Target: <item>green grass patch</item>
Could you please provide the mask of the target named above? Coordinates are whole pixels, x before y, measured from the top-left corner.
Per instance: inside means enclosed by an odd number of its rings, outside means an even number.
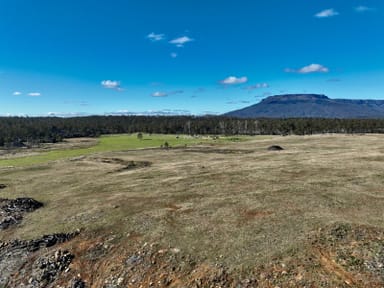
[[[175,147],[189,145],[193,145],[201,143],[216,143],[229,142],[233,141],[233,137],[227,136],[229,137],[223,136],[216,139],[212,137],[194,137],[182,135],[176,136],[177,135],[154,134],[143,134],[143,139],[138,139],[137,134],[133,134],[125,135],[105,135],[100,137],[98,143],[94,146],[86,148],[72,148],[57,150],[53,150],[34,155],[10,158],[11,159],[0,159],[0,167],[9,166],[17,167],[41,164],[52,161],[82,156],[100,152],[117,151],[148,148],[155,148],[160,147],[167,142],[170,147]],[[236,136],[236,143],[240,139],[245,140],[251,138],[244,136]]]

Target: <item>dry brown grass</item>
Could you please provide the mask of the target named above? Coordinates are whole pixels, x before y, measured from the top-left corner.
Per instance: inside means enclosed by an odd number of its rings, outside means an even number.
[[[133,235],[141,241],[156,242],[165,247],[177,247],[183,252],[208,263],[214,263],[218,259],[230,268],[242,269],[269,262],[274,258],[304,246],[311,232],[335,222],[343,222],[384,228],[384,135],[345,136],[341,135],[324,135],[320,136],[291,136],[260,139],[211,147],[199,147],[164,150],[159,149],[104,153],[73,160],[62,160],[44,165],[0,170],[0,182],[9,185],[6,189],[0,191],[0,197],[32,197],[45,203],[45,207],[27,216],[21,226],[1,237],[33,238],[43,234],[72,231],[78,228],[112,234],[122,241],[129,241]],[[121,159],[125,161],[151,161],[151,166],[118,172],[121,166],[118,162],[98,161],[105,158]],[[267,147],[274,144],[284,147],[285,151],[267,151]]]

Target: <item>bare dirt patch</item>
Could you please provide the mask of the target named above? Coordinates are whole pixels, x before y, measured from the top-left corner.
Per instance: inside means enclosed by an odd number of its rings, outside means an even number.
[[[91,158],[91,160],[96,162],[110,164],[114,164],[120,166],[113,172],[121,172],[129,170],[137,169],[151,166],[153,164],[149,161],[143,161],[129,160],[118,158],[113,158],[104,157],[100,158]]]
[[[241,211],[240,216],[241,214],[242,219],[246,220],[244,221],[249,221],[260,218],[263,218],[271,215],[274,214],[272,211],[263,210],[259,210],[255,209],[257,210],[247,210]]]

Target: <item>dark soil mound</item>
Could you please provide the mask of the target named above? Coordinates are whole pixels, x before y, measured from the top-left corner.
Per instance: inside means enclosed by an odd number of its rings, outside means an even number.
[[[278,145],[271,145],[273,146],[269,146],[268,149],[270,151],[280,151],[285,149]]]
[[[120,168],[114,171],[115,172],[121,172],[125,170],[128,170],[141,168],[148,167],[152,165],[152,162],[148,161],[140,161],[126,160],[118,158],[96,158],[93,160],[100,162],[110,164],[117,164],[122,166],[122,168]]]

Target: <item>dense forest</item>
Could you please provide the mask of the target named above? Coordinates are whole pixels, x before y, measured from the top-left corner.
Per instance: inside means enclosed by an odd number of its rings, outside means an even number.
[[[325,119],[305,118],[283,119],[241,119],[218,116],[207,116],[201,117],[183,116],[90,116],[88,117],[62,118],[54,117],[0,117],[0,146],[11,147],[30,146],[46,142],[60,142],[63,138],[76,137],[96,137],[102,134],[135,133],[135,132],[152,133],[201,135],[210,134],[237,135],[237,134],[258,135],[272,134],[277,135],[285,135],[292,134],[303,135],[325,133],[384,133],[384,119]]]

